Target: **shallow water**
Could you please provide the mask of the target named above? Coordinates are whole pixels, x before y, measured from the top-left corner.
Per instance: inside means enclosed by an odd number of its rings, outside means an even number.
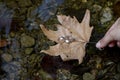
[[[95,48],[95,43],[92,42],[97,42],[105,33],[108,29],[115,21],[120,15],[119,10],[120,12],[120,5],[119,7],[120,1],[118,0],[64,0],[11,0],[0,0],[0,58],[0,67],[1,65],[0,72],[0,80],[120,80],[120,61],[119,63],[120,57],[120,52],[119,48],[115,47],[116,48],[110,48],[106,47],[103,51],[99,51],[99,50]],[[86,54],[82,63],[83,64],[78,64],[78,60],[62,61],[62,59],[58,56],[56,57],[50,56],[44,53],[39,52],[44,49],[49,49],[49,46],[52,46],[56,44],[55,42],[48,40],[46,36],[43,33],[39,26],[41,24],[42,24],[46,25],[48,29],[56,30],[56,29],[53,24],[59,24],[56,15],[60,14],[65,15],[70,15],[71,17],[75,16],[78,20],[80,23],[85,13],[86,9],[89,9],[91,14],[90,25],[95,27],[94,28],[90,41],[91,42],[86,45]]]

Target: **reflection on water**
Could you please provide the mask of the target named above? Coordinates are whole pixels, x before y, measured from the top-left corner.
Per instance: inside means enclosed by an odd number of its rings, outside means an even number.
[[[35,10],[35,12],[42,21],[47,21],[51,16],[55,15],[56,11],[57,11],[57,7],[63,3],[65,1],[63,0],[43,0],[42,4]]]
[[[0,3],[0,30],[1,32],[3,27],[5,29],[5,33],[8,34],[10,31],[11,23],[13,15],[13,10],[7,8],[5,4],[4,3]]]

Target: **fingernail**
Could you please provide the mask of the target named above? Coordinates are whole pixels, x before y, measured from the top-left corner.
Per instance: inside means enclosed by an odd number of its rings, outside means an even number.
[[[103,50],[105,49],[101,47],[101,43],[99,41],[96,45],[96,46],[99,50]]]
[[[96,45],[97,48],[101,48],[101,45],[99,41]]]

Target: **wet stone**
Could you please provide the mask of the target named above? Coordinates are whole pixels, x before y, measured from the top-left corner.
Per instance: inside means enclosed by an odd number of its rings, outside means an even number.
[[[10,32],[10,36],[11,38],[15,37],[15,33],[14,32]]]
[[[104,7],[101,13],[102,16],[101,16],[100,20],[102,24],[103,24],[109,21],[113,18],[112,14],[112,10],[108,7],[105,8]]]
[[[94,80],[95,78],[95,76],[89,73],[85,73],[84,75],[83,73],[83,80]]]
[[[15,39],[17,38],[13,38],[11,44],[10,49],[12,53],[19,53],[20,49],[20,42],[19,44],[18,40]]]
[[[18,61],[19,59],[20,61],[21,57],[20,53],[13,53],[13,58]]]
[[[96,12],[100,11],[102,8],[100,5],[95,4],[94,6],[93,4],[93,11]]]
[[[21,46],[24,47],[30,47],[34,45],[35,43],[35,39],[32,37],[25,34],[22,34],[20,42],[21,42]]]
[[[18,13],[15,13],[20,15],[20,19],[21,17],[24,21],[25,19],[26,15],[25,17],[27,10],[27,8],[20,8]],[[24,15],[23,16],[23,14],[24,14]]]
[[[27,17],[29,18],[33,17],[35,13],[34,12],[36,6],[32,6],[34,7],[29,7],[31,8],[27,9]]]
[[[71,75],[69,71],[62,69],[60,69],[56,72],[58,73],[57,76],[57,80],[70,80]]]
[[[17,8],[17,6],[18,6],[16,2],[14,1],[9,0],[9,2],[7,2],[7,6],[10,8]]]
[[[33,49],[34,48],[26,48],[25,50],[25,54],[28,54],[32,53]]]
[[[120,74],[120,63],[119,62],[117,66],[117,70]]]
[[[21,0],[16,0],[18,1],[18,5],[21,7],[26,7],[32,5],[32,4],[31,0],[25,0],[27,1]]]
[[[72,74],[71,74],[69,70],[62,69],[58,69],[57,74],[57,80],[82,80],[79,75],[79,78],[78,75]]]
[[[34,4],[38,6],[42,1],[43,0],[31,0],[32,4]]]
[[[5,63],[2,67],[3,70],[8,73],[14,73],[18,74],[21,67],[20,63],[16,61],[13,61],[9,63]]]
[[[37,73],[41,78],[39,79],[44,80],[53,80],[53,78],[51,77],[52,76],[42,70],[40,70],[39,73]]]
[[[120,80],[120,73],[119,73],[114,76],[115,80]]]
[[[70,80],[82,80],[78,75],[72,74]]]
[[[3,61],[8,62],[12,61],[13,58],[12,55],[11,55],[7,53],[3,53],[5,54],[1,54],[3,55],[1,56],[3,60]]]
[[[15,61],[13,61],[9,63],[4,63],[6,64],[2,65],[2,69],[7,73],[6,78],[5,80],[19,80],[20,75],[19,77],[21,67],[20,63]]]

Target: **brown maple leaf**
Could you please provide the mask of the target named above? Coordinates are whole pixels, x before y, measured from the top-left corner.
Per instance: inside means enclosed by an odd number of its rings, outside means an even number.
[[[54,46],[50,46],[50,49],[46,50],[44,50],[40,51],[50,55],[55,56],[59,56],[59,54],[63,61],[65,61],[74,59],[78,59],[79,60],[79,64],[82,63],[83,58],[85,55],[85,47],[87,42],[89,42],[89,41],[93,27],[91,27],[89,26],[90,18],[90,11],[88,10],[87,9],[84,17],[81,23],[79,23],[77,19],[75,17],[71,18],[70,16],[60,15],[57,16],[58,20],[61,23],[56,25],[56,26],[58,30],[56,31],[51,30],[47,30],[44,25],[40,25],[43,32],[49,39],[59,44],[57,44]]]

